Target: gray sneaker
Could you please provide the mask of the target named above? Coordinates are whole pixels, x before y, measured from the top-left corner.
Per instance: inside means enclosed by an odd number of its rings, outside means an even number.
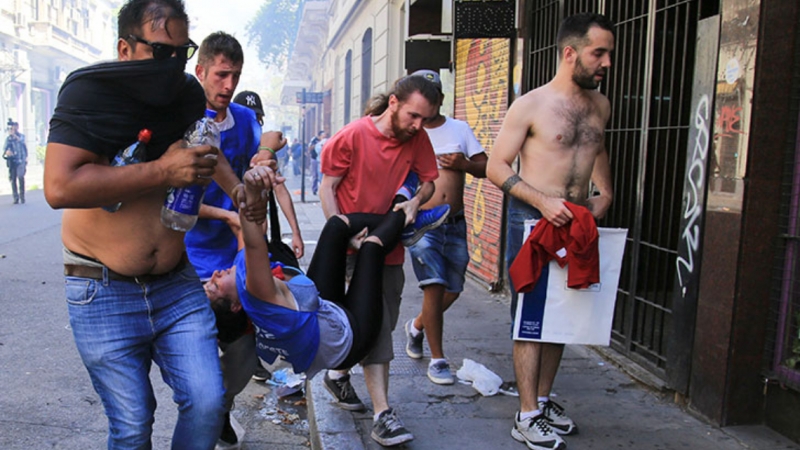
[[[412,317],[405,325],[405,330],[407,341],[406,347],[406,351],[409,357],[415,359],[421,359],[423,356],[423,348],[424,332],[420,332],[416,337],[412,336],[410,331],[414,320]]]
[[[376,442],[385,447],[394,446],[413,440],[414,436],[405,428],[403,423],[397,416],[393,409],[391,408],[382,412],[373,426],[371,436]]]
[[[519,413],[515,415],[515,424],[511,431],[511,436],[516,440],[525,444],[530,450],[562,450],[566,449],[566,444],[563,440],[550,426],[543,413],[520,422]]]
[[[455,380],[451,372],[450,367],[447,361],[439,361],[428,366],[427,377],[434,383],[442,385],[449,385],[454,384]]]

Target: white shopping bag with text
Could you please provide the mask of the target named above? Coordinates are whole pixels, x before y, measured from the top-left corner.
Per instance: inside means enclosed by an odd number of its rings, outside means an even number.
[[[599,237],[600,283],[595,284],[586,289],[571,289],[567,287],[568,265],[561,269],[555,260],[543,267],[541,275],[532,291],[518,294],[515,323],[513,329],[513,340],[519,340],[555,343],[609,346],[610,336],[618,285],[628,229],[612,228],[598,228]],[[525,222],[523,242],[527,239],[537,220],[529,220]]]

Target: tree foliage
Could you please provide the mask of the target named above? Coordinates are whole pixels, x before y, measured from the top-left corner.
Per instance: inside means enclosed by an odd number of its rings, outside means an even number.
[[[249,43],[255,45],[258,50],[258,58],[267,65],[282,67],[286,61],[296,35],[302,9],[303,0],[264,0],[256,15],[246,26],[246,30]]]

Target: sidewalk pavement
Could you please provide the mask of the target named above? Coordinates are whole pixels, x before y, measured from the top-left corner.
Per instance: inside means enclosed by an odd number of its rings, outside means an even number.
[[[554,399],[562,405],[579,426],[579,434],[565,437],[569,450],[592,449],[716,449],[723,450],[754,449],[761,450],[784,449],[800,450],[799,446],[764,426],[714,427],[672,402],[670,393],[648,387],[632,378],[593,348],[582,346],[567,346],[554,389]],[[458,383],[450,386],[435,385],[425,376],[430,355],[426,341],[424,360],[413,360],[406,355],[403,324],[420,310],[422,296],[406,254],[406,279],[399,321],[393,336],[395,357],[390,366],[389,401],[415,439],[399,448],[416,449],[521,449],[525,446],[510,437],[514,414],[519,408],[518,398],[504,395],[484,397],[470,386]],[[444,337],[445,351],[454,373],[469,358],[484,365],[505,380],[514,380],[511,352],[509,296],[491,294],[474,281],[468,280],[462,295],[445,316]],[[312,448],[320,450],[350,450],[383,448],[370,438],[373,411],[361,368],[352,369],[352,385],[369,410],[361,413],[344,411],[334,405],[332,395],[324,388],[322,372],[307,383],[308,418]],[[304,239],[308,242],[302,264],[308,264],[316,239],[324,223],[321,207],[307,197],[307,202],[295,204]]]

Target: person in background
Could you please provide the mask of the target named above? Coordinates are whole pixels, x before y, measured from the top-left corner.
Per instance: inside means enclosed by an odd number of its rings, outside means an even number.
[[[290,150],[291,154],[291,158],[293,163],[293,174],[296,176],[300,176],[302,167],[302,145],[296,137],[292,143]]]
[[[324,130],[320,130],[314,138],[313,137],[309,144],[310,168],[312,176],[312,194],[317,196],[318,192],[319,182],[321,178],[319,160],[323,141],[327,141],[327,134]]]
[[[418,70],[411,75],[424,78],[433,84],[441,94],[436,115],[423,124],[438,160],[439,176],[435,181],[435,194],[420,208],[428,209],[445,204],[450,205],[451,213],[446,222],[439,227],[424,234],[418,242],[409,247],[412,265],[423,294],[422,310],[418,315],[406,322],[405,329],[407,339],[406,352],[412,359],[421,359],[423,355],[422,341],[426,336],[431,350],[431,358],[427,373],[429,379],[436,384],[453,384],[455,380],[443,350],[443,332],[444,312],[455,302],[463,288],[469,257],[466,236],[467,231],[464,210],[464,191],[466,172],[477,178],[484,178],[487,158],[485,152],[467,123],[440,114],[441,104],[444,98],[441,81],[438,73],[430,70]]]
[[[25,179],[28,153],[24,135],[18,131],[19,126],[18,123],[8,119],[7,127],[8,135],[5,142],[3,152],[3,157],[6,161],[7,166],[9,173],[9,180],[11,184],[14,204],[25,203]]]
[[[273,190],[277,201],[292,231],[292,248],[298,260],[304,256],[304,245],[300,228],[297,220],[296,213],[291,195],[284,183],[280,183]],[[277,166],[280,166],[279,155],[282,148],[285,153],[287,147],[286,142],[281,133],[277,131],[269,131],[261,134],[259,150],[251,161],[251,166],[261,163],[265,163],[271,160],[275,161]],[[255,112],[258,123],[263,126],[263,109],[260,97],[257,93],[250,91],[243,91],[236,95],[234,102],[248,107]],[[281,174],[280,169],[277,174]]]

